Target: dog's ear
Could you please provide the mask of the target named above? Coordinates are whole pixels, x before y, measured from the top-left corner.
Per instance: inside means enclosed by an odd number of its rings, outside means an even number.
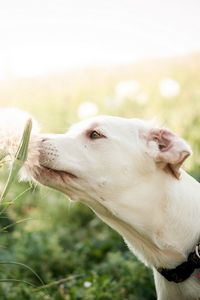
[[[180,177],[180,168],[183,163],[188,156],[192,154],[190,146],[181,138],[176,135],[172,132],[167,129],[160,129],[159,128],[150,130],[146,136],[147,143],[148,149],[148,153],[161,167],[167,171],[170,171],[178,180]]]

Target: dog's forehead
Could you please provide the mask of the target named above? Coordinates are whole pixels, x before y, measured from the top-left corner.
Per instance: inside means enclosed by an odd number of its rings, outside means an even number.
[[[69,130],[68,129],[68,133],[75,134],[81,133],[87,130],[103,129],[104,130],[113,131],[126,130],[137,127],[137,124],[130,119],[112,116],[99,116],[91,118],[79,122],[71,126]]]
[[[144,130],[148,129],[153,126],[152,125],[152,121],[147,121],[139,119],[133,118],[129,119],[115,116],[107,116],[101,115],[103,116],[98,116],[87,119],[79,122],[71,126],[68,132],[72,134],[78,134],[88,130],[102,129],[110,132],[115,131],[119,132],[122,131],[132,131]]]

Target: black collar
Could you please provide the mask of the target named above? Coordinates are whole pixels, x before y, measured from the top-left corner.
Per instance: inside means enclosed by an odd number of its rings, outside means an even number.
[[[168,281],[172,281],[176,283],[179,283],[184,281],[190,277],[191,275],[195,270],[196,269],[200,268],[200,244],[199,242],[196,246],[195,251],[191,252],[188,256],[188,257],[187,261],[184,262],[173,269],[170,269],[160,268],[156,270],[165,277]]]

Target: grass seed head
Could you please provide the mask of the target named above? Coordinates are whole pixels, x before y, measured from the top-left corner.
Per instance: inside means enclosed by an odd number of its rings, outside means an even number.
[[[9,175],[0,200],[2,201],[6,196],[10,188],[10,187],[17,176],[18,173],[22,167],[26,160],[28,155],[28,149],[32,127],[32,120],[30,119],[28,119],[26,123],[22,137],[17,151],[13,161],[12,164]]]

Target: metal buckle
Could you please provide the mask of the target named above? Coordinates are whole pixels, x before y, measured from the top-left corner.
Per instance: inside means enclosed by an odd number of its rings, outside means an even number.
[[[195,248],[195,252],[198,258],[200,259],[200,242]]]

